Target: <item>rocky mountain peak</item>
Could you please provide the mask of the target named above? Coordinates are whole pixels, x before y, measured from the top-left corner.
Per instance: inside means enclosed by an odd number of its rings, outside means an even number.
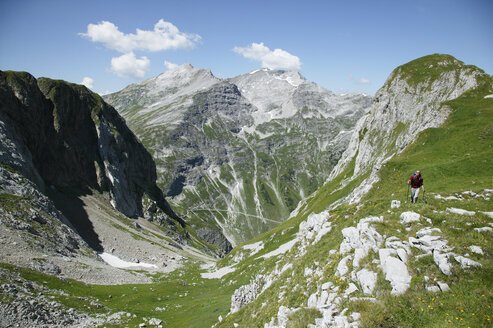
[[[233,78],[220,80],[212,76],[210,71],[195,69],[188,65],[182,65],[146,81],[104,98],[116,107],[130,126],[157,159],[159,180],[176,206],[181,207],[197,220],[196,229],[207,227],[222,233],[234,246],[276,225],[286,218],[300,199],[312,192],[320,182],[324,181],[348,142],[349,132],[371,104],[371,97],[356,95],[339,96],[307,80],[296,71],[262,69]],[[305,161],[307,153],[316,158],[316,164],[299,165]],[[281,190],[281,180],[292,186]]]
[[[407,147],[421,131],[442,125],[450,114],[450,108],[442,103],[459,97],[467,91],[477,87],[482,77],[487,76],[482,70],[474,66],[466,65],[462,62],[449,55],[435,54],[419,58],[396,68],[375,95],[373,104],[368,114],[364,116],[358,124],[348,148],[330,176],[335,177],[355,158],[354,177],[358,177],[372,170],[373,174],[360,185],[347,199],[352,203],[358,202],[362,195],[370,189],[372,184],[378,181],[378,171],[384,163]]]

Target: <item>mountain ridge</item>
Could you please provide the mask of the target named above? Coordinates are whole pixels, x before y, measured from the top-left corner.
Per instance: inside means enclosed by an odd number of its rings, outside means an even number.
[[[130,220],[118,215],[109,202],[109,195],[95,193],[80,198],[88,212],[101,214],[106,220],[93,220],[106,251],[136,265],[134,258],[160,267],[153,273],[110,268],[91,254],[94,262],[70,256],[75,246],[87,251],[86,242],[75,234],[69,239],[69,223],[63,224],[63,213],[52,213],[56,208],[46,196],[37,196],[36,175],[29,167],[28,149],[0,106],[0,179],[0,221],[1,261],[14,264],[0,263],[0,303],[0,324],[97,326],[164,325],[183,327],[351,327],[428,327],[458,324],[474,327],[490,327],[493,301],[492,258],[493,211],[491,186],[493,143],[493,78],[479,69],[444,55],[435,54],[418,59],[395,69],[367,112],[363,113],[355,127],[344,132],[334,130],[330,140],[322,140],[326,131],[315,125],[332,122],[320,115],[316,121],[304,122],[303,115],[316,112],[306,107],[289,121],[275,118],[274,125],[260,123],[258,136],[234,127],[234,120],[254,122],[251,116],[232,115],[226,113],[253,112],[237,87],[226,82],[193,95],[192,106],[186,109],[191,124],[182,126],[205,134],[176,134],[193,156],[186,157],[180,170],[186,171],[208,160],[193,153],[189,147],[194,141],[201,145],[194,150],[203,151],[207,142],[222,145],[211,158],[215,164],[205,176],[212,182],[210,191],[236,193],[238,198],[253,195],[253,184],[249,195],[229,186],[245,177],[229,158],[236,151],[250,152],[256,162],[242,162],[257,180],[257,196],[261,193],[261,179],[277,166],[262,148],[276,150],[278,155],[287,142],[299,148],[285,150],[288,155],[321,156],[310,149],[323,149],[324,142],[336,142],[335,135],[344,134],[347,142],[340,150],[339,162],[313,192],[306,195],[286,221],[237,245],[223,259],[215,261],[196,252],[204,246],[200,241],[221,236],[205,225],[186,229],[165,220],[148,199],[143,202],[144,218]],[[415,169],[421,169],[427,192],[421,191],[417,204],[409,203],[406,182]],[[57,278],[58,270],[71,267],[92,276],[76,277],[91,284]],[[2,107],[8,99],[34,103],[24,87],[0,97]],[[291,139],[275,133],[280,129],[295,130],[301,127],[310,132]],[[275,186],[266,190],[276,200],[277,181],[284,187],[283,175],[279,174],[265,184]],[[20,263],[18,253],[24,246],[36,251],[28,263]],[[294,160],[291,168],[306,170],[308,161]],[[213,210],[196,206],[196,215],[202,217]],[[53,235],[64,237],[39,244],[47,234]],[[59,123],[63,122],[64,111],[60,108]],[[224,142],[225,130],[231,139]],[[311,137],[313,148],[306,147]],[[49,121],[55,126],[54,114]],[[131,284],[107,286],[122,282]]]
[[[157,77],[132,86],[132,93],[125,89],[121,92],[104,97],[126,117],[127,122],[157,160],[158,171],[162,171],[160,183],[171,197],[172,205],[187,211],[197,229],[206,228],[220,232],[234,245],[270,228],[287,217],[299,200],[316,189],[317,185],[326,179],[325,173],[338,159],[353,125],[369,106],[370,98],[362,95],[350,95],[338,96],[308,81],[297,72],[274,70],[259,70],[230,79],[211,79],[210,72],[185,65],[158,75],[163,79],[164,91],[154,82]],[[200,89],[177,98],[166,91],[174,85],[175,81],[168,77],[184,75],[180,85],[192,86],[199,85]],[[304,153],[315,153],[313,164],[302,164],[311,167],[307,170],[302,170],[294,164],[293,157],[301,164],[305,161]],[[200,81],[196,84],[190,76],[207,76],[207,83]],[[141,94],[161,95],[144,99]],[[285,182],[286,189],[279,189],[281,179]],[[209,211],[207,219],[200,218]]]

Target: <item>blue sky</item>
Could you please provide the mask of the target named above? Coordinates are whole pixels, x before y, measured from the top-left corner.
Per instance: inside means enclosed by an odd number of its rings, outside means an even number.
[[[79,83],[85,78],[92,90],[101,93],[118,91],[127,85],[158,75],[175,64],[191,63],[194,67],[209,69],[219,78],[233,77],[263,67],[282,68],[299,70],[306,78],[336,93],[359,92],[374,94],[394,68],[416,58],[433,53],[448,53],[493,75],[493,1],[414,0],[410,1],[266,1],[189,1],[138,1],[0,0],[0,70],[26,70],[36,77],[44,76]]]

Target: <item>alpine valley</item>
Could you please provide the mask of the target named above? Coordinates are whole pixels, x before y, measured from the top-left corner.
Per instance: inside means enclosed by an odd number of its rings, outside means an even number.
[[[493,77],[448,55],[435,54],[419,58],[396,68],[373,97],[362,94],[335,94],[307,80],[297,72],[262,69],[230,79],[218,79],[211,72],[186,64],[102,98],[81,85],[33,76],[25,72],[0,71],[0,327],[446,327],[491,327],[493,298]],[[409,202],[408,178],[417,169],[421,170],[425,186],[416,203]]]
[[[115,107],[127,121],[130,127],[155,158],[159,177],[158,182],[166,191],[174,208],[186,214],[187,220],[194,227],[198,237],[219,247],[223,255],[233,246],[246,241],[276,226],[288,218],[299,202],[321,186],[347,146],[356,122],[371,106],[371,97],[359,94],[336,95],[308,81],[298,73],[263,69],[228,80],[217,79],[208,71],[194,68],[188,63],[139,84],[131,85],[119,92],[103,97],[107,102]]]

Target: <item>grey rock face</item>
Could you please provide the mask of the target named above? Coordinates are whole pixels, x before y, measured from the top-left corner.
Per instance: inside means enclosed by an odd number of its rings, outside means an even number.
[[[446,101],[454,99],[478,85],[477,78],[486,73],[475,67],[465,65],[451,56],[443,55],[433,55],[423,57],[397,68],[391,73],[383,87],[379,89],[375,95],[373,104],[369,112],[359,121],[349,144],[340,161],[331,173],[329,181],[339,175],[355,158],[355,165],[353,179],[370,171],[373,173],[343,201],[351,203],[357,203],[378,179],[378,171],[383,163],[403,150],[412,142],[421,131],[433,127],[438,127],[444,123],[450,112],[450,108],[441,104]],[[426,74],[418,75],[415,70],[426,70]],[[415,77],[422,76],[421,80]]]
[[[219,80],[206,71],[184,65],[138,84],[130,86],[119,92],[105,97],[108,102],[114,105],[157,160],[158,180],[172,199],[173,205],[187,211],[191,222],[201,222],[196,226],[203,227],[206,223],[212,230],[220,230],[231,244],[235,245],[269,229],[286,219],[301,199],[315,191],[326,179],[348,144],[354,124],[368,110],[372,99],[364,95],[336,95],[308,81],[296,72],[261,70],[226,80]]]
[[[211,244],[216,246],[225,253],[217,254],[222,257],[228,253],[232,250],[232,245],[224,236],[220,231],[212,229],[208,227],[204,227],[197,230],[197,236],[201,239]]]
[[[50,262],[50,256],[57,256],[72,257],[83,248],[89,248],[88,244],[82,239],[62,213],[56,208],[51,200],[39,191],[34,183],[2,164],[0,168],[0,250],[0,262],[12,263],[21,265],[25,265],[33,254],[46,254],[46,258],[39,261],[31,261],[29,266],[33,269],[50,274],[60,274],[60,268]],[[18,235],[22,243],[12,243],[10,238],[12,234]],[[11,251],[14,245],[16,251]]]
[[[110,192],[114,207],[129,217],[142,216],[142,196],[145,192],[170,216],[183,223],[171,209],[156,184],[156,175],[155,166],[151,156],[126,126],[124,121],[115,110],[104,102],[101,98],[84,87],[44,78],[37,80],[27,73],[9,72],[0,72],[0,133],[2,137],[1,160],[36,183],[40,190],[46,190],[46,185],[52,185],[59,189],[70,188],[87,192],[88,188]]]
[[[104,320],[91,317],[86,314],[80,313],[72,308],[67,309],[64,305],[50,299],[45,295],[49,293],[59,294],[59,290],[49,290],[45,287],[31,282],[24,279],[18,274],[8,271],[4,269],[0,269],[0,279],[10,281],[12,283],[5,283],[0,285],[0,294],[9,296],[9,302],[0,306],[0,327],[7,327],[88,327],[103,324]],[[103,309],[103,306],[91,300],[87,300],[93,305]]]

